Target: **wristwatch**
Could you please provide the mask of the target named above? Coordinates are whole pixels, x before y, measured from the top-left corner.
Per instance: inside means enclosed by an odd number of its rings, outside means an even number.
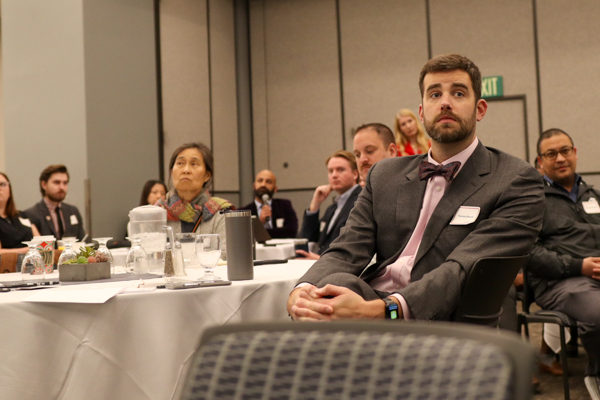
[[[399,307],[397,303],[395,301],[388,297],[382,299],[385,303],[385,318],[388,319],[394,320],[398,319],[398,313]]]

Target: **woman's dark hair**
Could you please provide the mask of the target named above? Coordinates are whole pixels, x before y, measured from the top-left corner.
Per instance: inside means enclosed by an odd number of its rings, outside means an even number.
[[[13,197],[12,190],[8,176],[5,173],[1,172],[0,173],[6,179],[9,184],[8,189],[9,187],[9,194],[10,194],[5,208],[5,212],[7,216],[13,216],[18,215],[18,211],[15,205]]]
[[[202,155],[205,166],[205,170],[210,173],[210,177],[208,181],[204,184],[203,188],[210,189],[212,185],[213,177],[214,176],[213,169],[214,162],[212,153],[210,149],[205,145],[199,142],[192,143],[187,143],[182,145],[175,150],[170,159],[169,164],[169,175],[171,175],[176,160],[179,154],[183,151],[187,149],[194,148],[198,150]]]
[[[148,198],[152,189],[154,185],[159,184],[163,186],[166,194],[167,190],[166,186],[162,181],[158,180],[148,180],[144,185],[142,191],[140,202],[140,206],[148,205]]]

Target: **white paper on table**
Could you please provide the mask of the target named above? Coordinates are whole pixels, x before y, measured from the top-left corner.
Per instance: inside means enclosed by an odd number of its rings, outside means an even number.
[[[102,304],[122,291],[127,288],[119,287],[110,287],[112,288],[72,290],[62,290],[56,289],[42,290],[22,300],[24,302],[39,302],[62,303]]]

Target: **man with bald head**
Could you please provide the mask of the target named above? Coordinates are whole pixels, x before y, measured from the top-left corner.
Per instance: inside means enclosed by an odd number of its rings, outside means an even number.
[[[270,170],[262,170],[257,175],[253,185],[254,193],[255,197],[253,202],[240,209],[250,210],[252,214],[257,216],[263,224],[272,238],[296,238],[298,229],[298,222],[297,217],[290,200],[284,199],[273,199],[273,195],[277,192],[276,177]]]
[[[354,134],[353,143],[353,148],[361,179],[361,186],[364,186],[369,169],[376,163],[382,159],[396,157],[398,153],[397,147],[395,141],[394,135],[388,126],[381,123],[369,123],[358,127]]]

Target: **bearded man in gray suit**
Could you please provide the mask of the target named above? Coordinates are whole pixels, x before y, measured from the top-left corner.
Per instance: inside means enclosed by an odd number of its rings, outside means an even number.
[[[481,97],[481,75],[476,65],[464,56],[449,54],[430,59],[422,69],[419,82],[422,98],[419,114],[433,142],[429,154],[381,160],[370,169],[364,190],[357,201],[340,236],[301,279],[287,301],[288,312],[296,320],[328,320],[348,318],[392,318],[426,320],[449,320],[458,303],[465,278],[475,261],[483,257],[524,255],[528,253],[541,228],[544,204],[542,179],[538,172],[526,162],[497,150],[484,147],[476,138],[476,123],[486,115],[487,103]],[[366,267],[375,253],[378,261]]]

